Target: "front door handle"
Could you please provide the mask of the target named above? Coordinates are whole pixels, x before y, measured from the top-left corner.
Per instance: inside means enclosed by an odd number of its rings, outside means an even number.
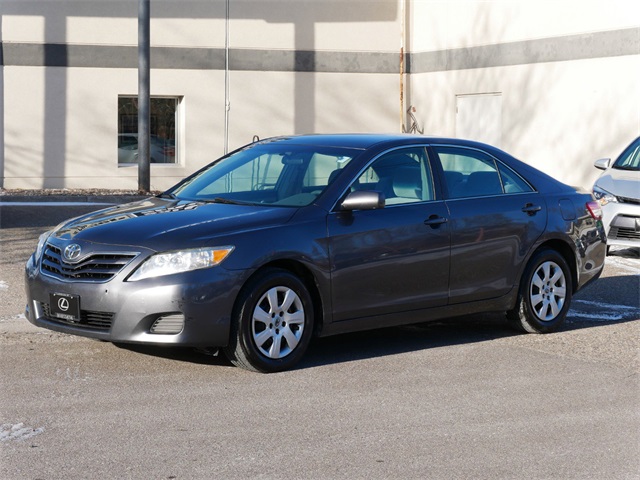
[[[522,209],[522,211],[526,213],[530,216],[534,215],[541,210],[542,210],[542,207],[538,205],[535,205],[531,203],[527,203]]]
[[[439,225],[444,224],[448,222],[448,219],[434,214],[435,215],[431,215],[428,219],[424,221],[424,224],[432,227],[433,228],[437,228]]]

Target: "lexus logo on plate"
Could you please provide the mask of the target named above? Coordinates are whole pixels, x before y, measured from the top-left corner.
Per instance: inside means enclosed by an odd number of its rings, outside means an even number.
[[[80,245],[76,244],[69,244],[64,250],[64,259],[68,261],[72,261],[77,260],[80,256],[81,252],[81,248]]]
[[[69,308],[70,306],[69,301],[65,298],[60,298],[58,301],[58,305],[59,309],[63,312],[66,312]]]

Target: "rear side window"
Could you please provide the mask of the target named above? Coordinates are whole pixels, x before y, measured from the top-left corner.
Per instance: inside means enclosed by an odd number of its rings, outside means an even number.
[[[450,198],[461,198],[499,195],[512,193],[531,192],[531,188],[525,181],[509,168],[497,161],[492,156],[476,150],[453,147],[436,147],[434,149],[443,168],[445,181]]]

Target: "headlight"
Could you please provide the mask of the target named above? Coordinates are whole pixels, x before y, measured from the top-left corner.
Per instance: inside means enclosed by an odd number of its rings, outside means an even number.
[[[593,186],[593,196],[597,199],[601,206],[603,206],[609,203],[618,203],[618,200],[616,196],[597,186]]]
[[[36,264],[39,262],[45,245],[50,235],[52,234],[53,230],[50,230],[40,235],[35,252],[34,253],[34,259]]]
[[[225,246],[223,247],[201,248],[169,252],[153,255],[140,265],[129,279],[129,281],[136,281],[148,278],[185,272],[200,269],[209,268],[218,265],[234,250],[234,246]]]

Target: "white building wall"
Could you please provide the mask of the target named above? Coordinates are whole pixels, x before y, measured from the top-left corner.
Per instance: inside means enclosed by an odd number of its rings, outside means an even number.
[[[399,65],[403,8],[408,19],[405,29],[406,74],[404,84],[404,109],[415,105],[417,121],[426,133],[456,136],[455,109],[457,95],[500,93],[502,104],[502,148],[566,182],[589,187],[597,172],[591,165],[596,158],[615,155],[640,131],[640,47],[640,3],[629,0],[541,1],[532,0],[460,1],[412,0],[230,0],[229,148],[236,148],[258,137],[309,132],[400,132],[400,88]],[[3,188],[115,187],[137,188],[137,168],[117,166],[117,95],[136,95],[137,2],[91,0],[84,2],[3,0],[0,33],[4,54],[0,85],[3,107],[3,146],[0,164]],[[163,189],[224,153],[225,85],[224,79],[225,1],[188,1],[152,1],[152,95],[182,96],[182,138],[179,165],[152,165],[152,188]],[[588,43],[591,34],[611,45]],[[616,38],[632,39],[630,45],[616,44]]]
[[[36,64],[8,64],[5,54],[4,79],[4,178],[0,186],[7,188],[137,188],[137,167],[117,165],[117,96],[137,94],[135,52],[123,49],[137,46],[137,3],[128,1],[90,1],[86,2],[6,1],[3,5],[0,39],[6,46],[29,51]],[[230,126],[228,144],[232,150],[251,141],[254,135],[264,138],[268,136],[319,131],[350,131],[391,130],[395,126],[384,111],[393,109],[393,98],[371,105],[370,99],[391,88],[398,90],[387,74],[352,74],[349,67],[334,69],[321,59],[302,65],[303,71],[296,71],[298,52],[346,51],[377,52],[396,49],[399,41],[397,0],[230,1],[229,35],[232,67],[229,73]],[[173,61],[186,63],[186,67],[171,65],[151,69],[151,95],[181,96],[182,133],[178,165],[151,164],[151,188],[164,189],[221,155],[224,149],[225,88],[223,64],[219,62],[213,67],[188,68],[193,59],[182,60],[184,46],[194,58],[220,58],[225,44],[225,1],[177,1],[173,2],[152,2],[151,47],[166,47]],[[67,45],[68,67],[42,66],[52,61],[46,49],[52,45]],[[152,50],[152,66],[161,55]],[[43,49],[40,59],[32,47]],[[108,65],[94,67],[91,62]]]
[[[502,97],[502,149],[567,183],[589,188],[600,172],[592,166],[597,158],[615,156],[640,133],[640,27],[640,2],[628,0],[601,1],[597,0],[525,1],[495,1],[489,2],[470,0],[453,2],[423,0],[412,2],[411,47],[413,54],[440,52],[446,59],[439,68],[421,72],[416,70],[411,74],[409,102],[417,108],[416,116],[426,133],[455,137],[456,95],[500,93]],[[600,38],[613,43],[617,37],[636,41],[630,45],[597,45]],[[593,48],[609,51],[608,56],[588,55]],[[471,65],[466,69],[462,60],[466,58]],[[498,58],[491,58],[492,52],[499,53]],[[481,68],[482,63],[496,66]],[[624,54],[615,55],[617,48]],[[492,50],[496,44],[502,48]]]
[[[460,48],[563,36],[636,27],[640,25],[640,3],[633,0],[432,0],[412,0],[411,5],[411,46],[413,51],[428,51]]]
[[[628,73],[635,68],[640,73],[640,57],[616,57],[610,58],[502,67],[462,71],[429,73],[414,75],[412,79],[412,102],[418,110],[418,120],[424,127],[425,133],[455,137],[456,94],[502,93],[502,148],[518,158],[569,184],[590,188],[599,171],[593,168],[593,163],[597,158],[616,156],[634,138],[640,134],[640,91],[636,77]]]

